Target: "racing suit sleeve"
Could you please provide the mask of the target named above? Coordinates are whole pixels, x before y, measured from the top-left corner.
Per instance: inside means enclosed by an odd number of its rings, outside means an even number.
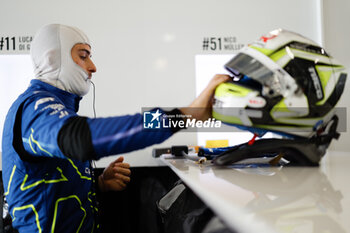
[[[64,158],[68,157],[75,158],[75,156],[67,155],[62,152],[58,144],[57,140],[60,129],[67,123],[78,116],[74,110],[68,108],[58,99],[54,95],[50,95],[50,93],[44,92],[32,96],[27,99],[26,100],[23,106],[21,117],[21,135],[24,149],[32,156],[39,156]]]
[[[141,114],[128,115],[122,116],[103,118],[88,118],[79,116],[73,111],[68,109],[61,103],[53,98],[45,97],[38,100],[30,102],[24,109],[22,119],[22,137],[26,151],[35,156],[44,156],[65,158],[66,157],[77,159],[83,161],[93,159],[99,159],[105,156],[129,152],[134,150],[141,149],[154,144],[162,142],[171,136],[177,129],[147,130],[143,130],[143,118]]]
[[[124,153],[144,148],[151,145],[163,142],[173,134],[178,129],[167,129],[147,130],[143,128],[143,116],[140,114],[135,114],[133,115],[128,115],[115,117],[103,118],[87,119],[91,132],[92,143],[96,153],[97,159],[108,155]],[[180,110],[172,110],[176,112]],[[163,110],[158,109],[163,113]]]
[[[58,143],[63,153],[69,157],[76,156],[74,157],[80,160],[93,159],[98,159],[105,156],[129,152],[135,150],[141,149],[154,144],[160,143],[170,137],[174,133],[181,129],[174,127],[167,129],[147,130],[143,128],[143,117],[140,113],[134,115],[130,115],[105,118],[96,118],[74,117],[65,124],[60,131],[58,137]],[[180,110],[176,109],[169,112],[158,110],[172,116],[181,114]],[[181,120],[183,119],[176,118],[173,120]]]

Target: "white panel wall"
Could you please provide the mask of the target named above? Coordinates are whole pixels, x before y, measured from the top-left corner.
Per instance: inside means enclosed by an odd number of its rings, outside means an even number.
[[[139,112],[142,107],[156,106],[171,107],[187,106],[195,97],[195,54],[232,54],[236,50],[203,50],[202,43],[204,38],[209,37],[221,38],[228,37],[236,37],[235,45],[248,43],[275,28],[284,28],[296,31],[322,43],[321,0],[296,0],[292,1],[282,0],[222,0],[214,1],[210,0],[174,1],[167,0],[103,1],[81,0],[70,1],[66,0],[56,1],[39,0],[33,1],[12,0],[2,4],[0,19],[0,37],[10,37],[33,36],[39,27],[48,23],[61,23],[79,27],[91,38],[93,58],[98,70],[93,79],[96,85],[96,104],[97,116],[107,116]],[[157,164],[151,157],[151,148],[130,153],[125,158],[134,166],[144,166]],[[183,144],[196,144],[196,133],[179,133],[158,147]],[[82,101],[80,113],[92,117],[92,92]],[[106,158],[98,162],[98,166],[105,166],[114,158]],[[28,51],[0,51],[0,53],[28,53]],[[336,0],[347,6],[346,1]],[[327,36],[325,42],[329,41]]]
[[[349,44],[350,36],[350,28],[349,24],[350,20],[350,0],[323,0],[323,19],[324,37],[324,45],[326,49],[329,53],[340,61],[343,65],[347,67],[348,75],[344,93],[338,107],[347,107],[347,120],[350,116],[349,106],[350,108],[350,42]],[[350,131],[349,120],[347,123],[347,132],[341,134],[341,136],[339,140],[332,143],[330,147],[331,150],[340,151],[350,152]]]

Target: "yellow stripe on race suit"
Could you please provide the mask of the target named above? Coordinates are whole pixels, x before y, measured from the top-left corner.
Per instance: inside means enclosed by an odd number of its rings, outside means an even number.
[[[96,196],[96,195],[95,191],[93,194],[91,191],[88,193],[88,199],[91,204],[90,207],[96,211],[97,212],[98,212],[98,208],[93,206],[93,202],[90,197],[91,196]]]
[[[51,229],[51,233],[53,233],[55,229],[56,220],[57,216],[57,211],[59,202],[65,201],[73,198],[77,200],[80,205],[80,209],[84,212],[84,216],[76,232],[77,233],[79,232],[84,221],[86,216],[86,212],[84,208],[83,209],[82,204],[79,198],[75,195],[69,195],[71,196],[60,198],[58,199],[55,204],[55,210],[54,214],[53,221]]]
[[[10,188],[12,181],[14,173],[16,169],[16,165],[14,165],[10,176],[9,182],[7,187],[7,191],[3,194],[6,196],[9,194]]]
[[[34,130],[35,129],[31,129],[32,132],[29,139],[29,143],[32,150],[36,155],[37,153],[33,148],[31,142],[32,141],[37,145],[39,149],[47,154],[52,157],[53,157],[53,155],[42,147],[39,142],[35,140],[33,136]]]
[[[79,170],[71,159],[67,158],[68,160],[72,165],[76,171],[78,175],[79,175],[81,179],[91,180],[91,177],[83,176]]]
[[[31,140],[33,140],[32,134],[31,134],[28,141],[29,141],[29,143],[30,147],[34,154],[38,154],[37,153],[34,149],[32,145]]]
[[[21,185],[20,189],[23,191],[24,191],[31,188],[36,186],[42,183],[56,183],[65,181],[69,181],[68,180],[63,174],[62,170],[58,167],[56,169],[60,172],[61,176],[61,178],[59,179],[47,180],[43,179],[36,182],[27,186],[25,186],[28,177],[27,173],[25,176]]]
[[[35,220],[38,230],[39,233],[43,232],[42,231],[40,224],[39,217],[39,216],[33,204],[29,204],[29,205],[22,206],[20,207],[16,207],[14,208],[12,213],[13,219],[12,221],[14,222],[16,220],[15,213],[17,211],[19,211],[30,208],[32,209],[35,215]]]

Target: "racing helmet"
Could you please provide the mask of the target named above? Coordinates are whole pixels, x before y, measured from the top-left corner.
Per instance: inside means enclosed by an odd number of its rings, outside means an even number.
[[[347,75],[344,67],[315,42],[297,33],[281,29],[277,29],[261,37],[255,42],[244,47],[224,66],[232,75],[232,80],[219,85],[216,89],[214,96],[213,110],[212,114],[214,118],[223,122],[254,133],[253,141],[235,146],[216,157],[213,162],[218,165],[225,165],[249,158],[266,157],[285,158],[290,161],[290,165],[305,165],[317,166],[325,153],[332,139],[340,137],[337,131],[339,115],[335,107],[343,93]],[[278,138],[254,140],[255,136],[262,136],[267,132],[272,132],[283,136]]]
[[[257,41],[243,48],[224,66],[233,76],[232,81],[219,85],[215,91],[213,109],[213,117],[225,123],[232,124],[240,128],[246,129],[259,134],[270,131],[283,135],[294,137],[311,137],[321,128],[326,126],[333,118],[336,113],[335,107],[343,92],[347,75],[344,67],[315,42],[297,33],[281,29],[277,29],[263,36]]]

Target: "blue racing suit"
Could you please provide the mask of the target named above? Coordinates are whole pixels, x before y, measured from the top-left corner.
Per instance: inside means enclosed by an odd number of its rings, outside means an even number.
[[[32,80],[29,87],[14,103],[9,111],[4,125],[2,158],[3,174],[3,181],[6,197],[9,204],[9,211],[13,220],[13,226],[21,232],[91,232],[97,229],[96,216],[97,208],[95,191],[90,160],[97,160],[105,156],[118,154],[140,149],[165,140],[173,134],[172,129],[144,131],[142,114],[103,118],[89,118],[78,116],[77,113],[81,97],[62,90],[38,80]]]

